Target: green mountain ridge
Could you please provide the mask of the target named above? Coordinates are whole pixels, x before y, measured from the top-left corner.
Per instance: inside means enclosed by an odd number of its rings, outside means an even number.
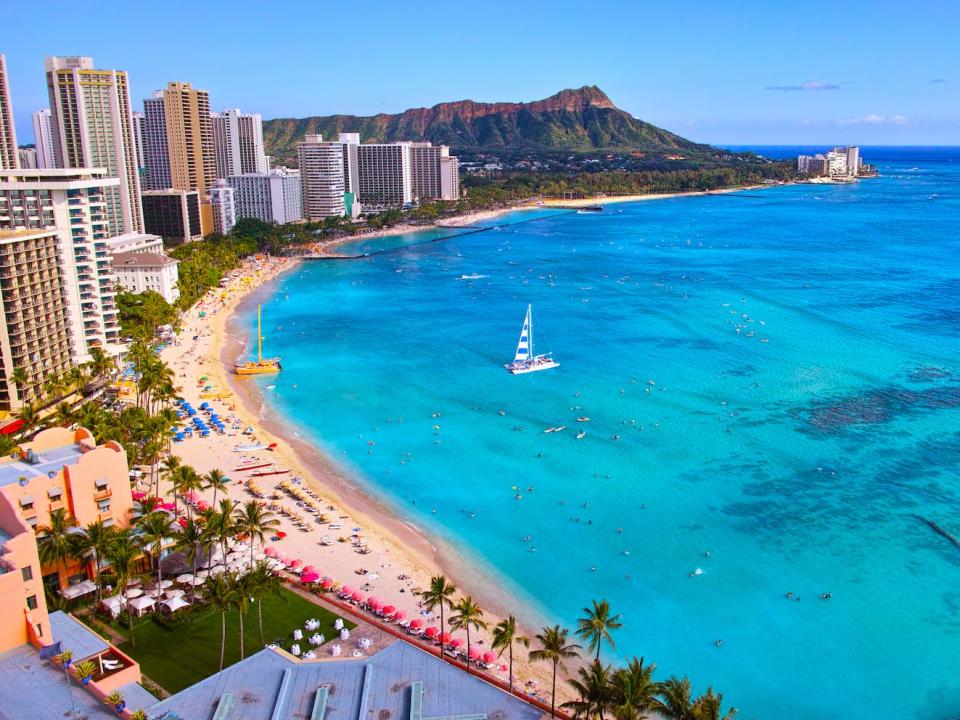
[[[527,103],[479,103],[469,100],[439,104],[429,108],[413,108],[400,113],[369,116],[340,115],[274,119],[263,122],[264,140],[267,153],[280,158],[295,157],[297,144],[307,134],[322,134],[325,139],[335,139],[340,132],[360,132],[361,142],[424,141],[449,145],[454,151],[569,152],[630,152],[661,155],[682,153],[691,159],[714,158],[724,152],[708,145],[698,144],[632,116],[619,108],[595,85],[564,90],[546,99]]]

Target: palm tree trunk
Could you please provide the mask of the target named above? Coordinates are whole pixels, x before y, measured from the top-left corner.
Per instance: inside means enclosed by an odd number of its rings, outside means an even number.
[[[512,694],[513,690],[513,680],[512,669],[513,663],[512,642],[512,638],[509,644],[509,669],[508,673],[509,683],[509,688]]]
[[[469,666],[470,658],[470,648],[471,644],[470,639],[470,627],[468,622],[466,627],[467,649],[467,663]]]
[[[556,683],[557,665],[557,661],[554,659],[553,666],[552,688],[551,697],[551,718],[555,718],[555,695]]]
[[[219,670],[223,670],[226,636],[225,615],[225,611],[221,610],[221,644],[220,661]]]
[[[264,635],[263,631],[262,610],[262,596],[257,599],[258,618],[259,624],[259,633],[261,645],[265,645]]]
[[[240,649],[240,659],[243,660],[244,658],[244,632],[243,611],[242,607],[238,606],[238,611],[240,631],[240,641],[239,645]]]
[[[135,638],[134,625],[132,617],[132,612],[128,603],[127,611],[128,609],[128,619],[130,626],[131,647],[135,647]]]
[[[439,641],[440,639],[439,646],[440,657],[442,661],[444,658],[444,645],[442,639],[442,635],[444,631],[444,619],[443,604],[441,601],[440,610],[440,632],[438,637]]]

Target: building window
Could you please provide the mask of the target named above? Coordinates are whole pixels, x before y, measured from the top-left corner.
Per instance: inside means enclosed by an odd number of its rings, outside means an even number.
[[[98,508],[101,513],[110,511],[111,505],[110,501],[100,501],[98,504]]]
[[[29,581],[33,579],[32,569],[31,566],[27,566],[22,569],[22,576],[24,581]]]
[[[34,610],[38,608],[37,596],[35,595],[27,596],[26,603],[29,610]]]
[[[43,637],[43,633],[42,624],[38,623],[36,626],[37,633],[38,637]]]

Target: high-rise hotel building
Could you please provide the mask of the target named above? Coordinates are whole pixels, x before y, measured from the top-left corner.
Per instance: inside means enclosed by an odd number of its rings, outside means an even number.
[[[12,316],[5,308],[6,336],[16,332],[21,324],[35,321],[27,340],[40,337],[39,318],[53,324],[53,335],[59,334],[57,317],[65,317],[70,334],[72,360],[77,364],[89,361],[94,346],[115,355],[121,349],[120,331],[115,300],[115,284],[110,261],[108,199],[115,196],[121,181],[102,168],[0,170],[0,229],[11,248],[34,252],[34,258],[23,260],[38,273],[39,289],[30,306],[24,305],[27,296],[20,297],[20,306]],[[4,355],[4,365],[12,372],[21,366],[30,373],[45,373],[61,364],[58,343],[49,338],[34,347],[27,366],[19,365],[25,356]],[[3,279],[5,304],[10,293],[27,286],[30,282],[24,276],[13,282],[18,269],[8,266]],[[55,237],[59,263],[58,275],[53,272],[44,253],[50,237]],[[61,299],[51,296],[52,289],[42,283],[55,280],[61,285]]]
[[[458,158],[449,154],[449,147],[444,145],[435,146],[428,142],[412,142],[411,147],[411,171],[414,196],[420,200],[455,200],[459,198],[459,173]]]
[[[142,136],[144,163],[144,177],[143,182],[144,190],[163,190],[171,187],[170,171],[163,91],[156,91],[153,97],[143,100],[144,110],[142,128]]]
[[[343,144],[339,142],[324,142],[321,134],[307,134],[303,142],[298,144],[298,154],[301,184],[303,217],[308,220],[314,220],[342,216],[346,213],[344,175],[344,153]]]
[[[413,202],[413,196],[411,158],[411,142],[398,142],[386,144],[374,143],[361,144],[357,146],[357,195],[362,205],[373,209],[401,206]]]
[[[12,101],[7,77],[6,60],[4,55],[0,53],[0,169],[11,169],[18,168],[17,141],[12,106]]]
[[[43,109],[33,112],[32,119],[37,157],[37,169],[51,169],[57,167],[53,144],[51,113],[49,109]]]
[[[105,168],[107,175],[121,180],[117,186],[104,188],[105,209],[111,235],[143,232],[143,223],[133,121],[126,71],[94,69],[91,57],[47,57],[45,65],[50,104],[53,145],[57,166],[63,168]]]
[[[244,114],[238,109],[228,109],[220,113],[213,113],[212,118],[216,171],[216,178],[223,179],[235,175],[251,173],[267,173],[269,166],[263,144],[262,118],[259,113]]]

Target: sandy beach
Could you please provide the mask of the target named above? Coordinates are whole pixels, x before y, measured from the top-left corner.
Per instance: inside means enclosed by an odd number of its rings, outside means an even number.
[[[320,575],[394,605],[410,620],[418,617],[426,626],[439,624],[435,613],[427,613],[420,605],[416,590],[427,587],[431,576],[444,572],[464,594],[471,593],[483,605],[490,630],[509,611],[528,623],[523,633],[532,638],[539,619],[519,606],[508,607],[507,597],[477,590],[497,587],[466,566],[451,549],[441,550],[420,531],[397,518],[386,506],[362,492],[351,479],[315,446],[297,437],[282,421],[269,418],[254,382],[227,371],[242,350],[244,332],[230,319],[244,301],[254,302],[280,274],[295,269],[299,260],[276,258],[247,261],[223,288],[213,290],[185,314],[178,338],[162,350],[162,359],[173,369],[181,395],[196,407],[208,401],[220,415],[228,429],[223,435],[195,436],[175,445],[173,452],[202,474],[216,467],[231,478],[228,494],[233,501],[246,502],[253,498],[249,480],[264,493],[263,501],[274,506],[286,538],[265,544],[287,558],[296,558],[316,567]],[[549,702],[549,672],[546,666],[528,663],[525,652],[514,653],[515,684],[522,688],[530,680],[529,690]],[[319,523],[284,487],[298,492],[308,486],[316,494],[325,522]],[[490,649],[490,632],[471,633],[472,642],[483,651]],[[272,450],[236,452],[237,445],[258,444],[275,445]],[[246,472],[236,471],[242,464],[268,464],[272,466]],[[289,471],[281,474],[250,478],[254,472]],[[161,483],[161,496],[172,498],[171,490],[165,481]],[[304,517],[304,528],[299,528],[289,516]],[[206,502],[212,501],[212,490],[200,494]],[[507,674],[498,668],[493,675],[505,680]],[[250,427],[254,434],[243,434]]]

